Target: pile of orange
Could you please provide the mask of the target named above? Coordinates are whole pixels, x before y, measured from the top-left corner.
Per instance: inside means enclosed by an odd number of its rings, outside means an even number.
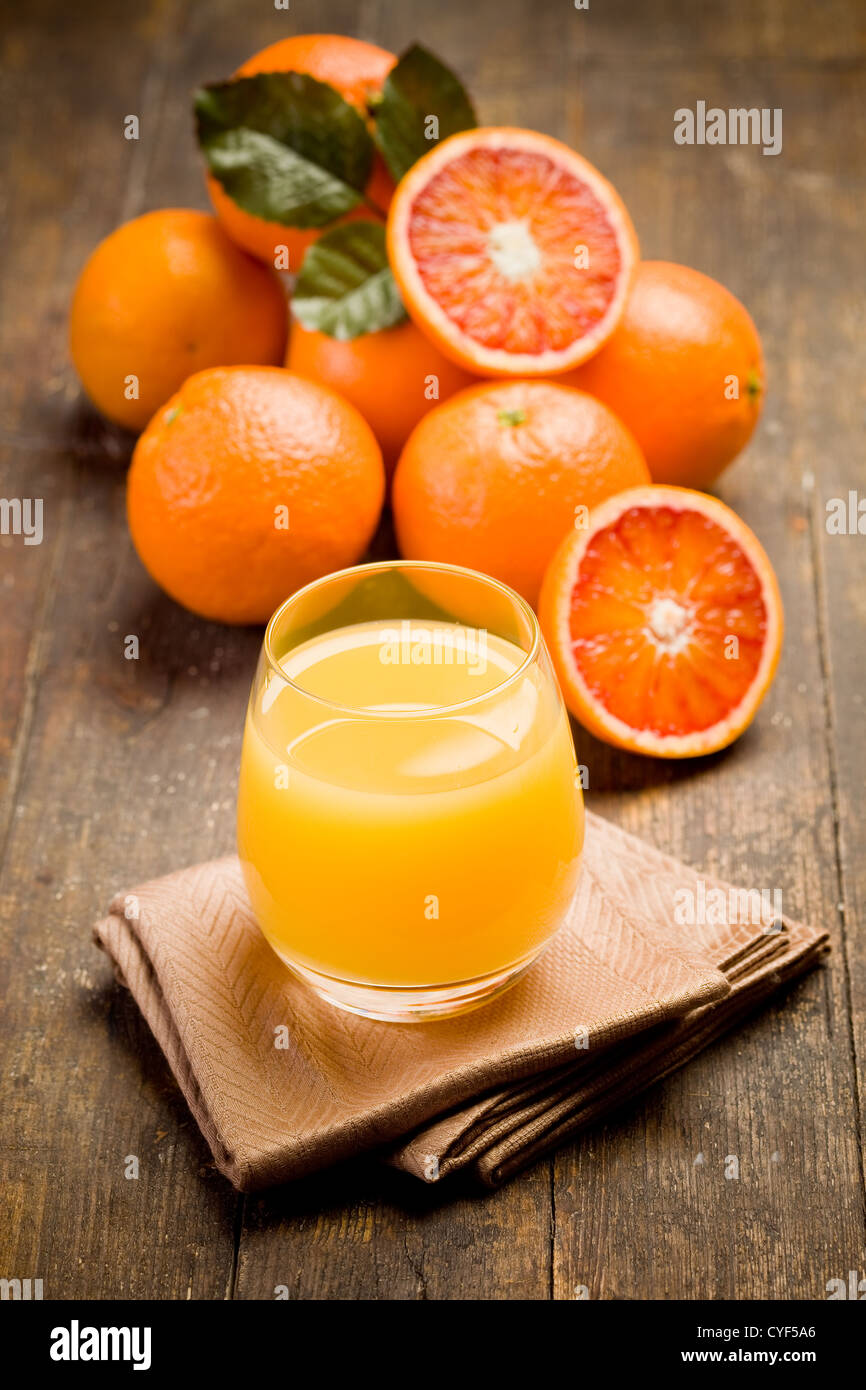
[[[151,575],[178,603],[223,623],[261,622],[298,585],[362,558],[379,521],[388,488],[400,554],[477,568],[509,583],[536,606],[569,709],[592,734],[624,748],[678,758],[724,747],[748,725],[773,677],[782,637],[782,606],[770,562],[746,524],[704,492],[751,438],[764,400],[764,364],[757,330],[743,305],[714,279],[682,265],[643,261],[624,201],[599,171],[557,139],[516,127],[479,128],[454,75],[417,46],[402,56],[337,34],[285,39],[248,59],[228,82],[201,89],[196,109],[214,215],[174,209],[148,213],[108,235],[84,266],[72,301],[71,354],[88,396],[111,421],[140,433],[128,479],[128,518],[134,545]],[[446,82],[457,128],[426,145],[405,119],[412,90]]]

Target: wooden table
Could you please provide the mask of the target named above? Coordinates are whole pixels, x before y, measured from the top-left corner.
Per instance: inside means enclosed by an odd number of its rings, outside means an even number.
[[[686,0],[595,0],[582,12],[564,0],[296,1],[288,12],[247,0],[137,0],[128,5],[5,0],[1,137],[4,155],[1,495],[44,498],[44,543],[0,537],[0,916],[3,940],[2,1277],[42,1277],[46,1298],[270,1299],[280,1283],[296,1298],[571,1298],[580,1284],[595,1298],[824,1298],[827,1279],[866,1269],[860,1104],[865,1048],[866,958],[855,942],[865,896],[863,647],[866,615],[866,536],[827,534],[826,501],[866,486],[863,463],[864,10],[853,0],[806,6],[774,0],[697,5]],[[636,219],[645,256],[686,261],[721,279],[751,307],[767,348],[770,388],[760,432],[719,489],[760,535],[779,573],[789,623],[784,662],[754,728],[726,754],[688,765],[660,764],[612,752],[578,731],[580,760],[589,766],[589,805],[702,868],[751,885],[782,886],[786,912],[826,924],[835,942],[830,965],[603,1128],[565,1147],[493,1196],[425,1188],[367,1161],[258,1198],[240,1198],[219,1175],[148,1030],[90,941],[90,924],[116,889],[230,848],[242,715],[261,634],[203,623],[176,606],[150,583],[132,552],[124,523],[124,477],[131,444],[84,405],[66,357],[65,323],[71,286],[89,250],[119,222],[158,205],[206,205],[187,101],[196,82],[225,76],[249,53],[297,28],[355,33],[399,51],[416,37],[437,51],[468,81],[485,122],[534,126],[570,141],[614,179]],[[674,110],[696,104],[782,108],[783,152],[674,144]],[[142,139],[124,140],[123,120],[138,113]],[[125,635],[140,636],[140,660],[124,660]],[[140,1157],[140,1179],[123,1176],[129,1154]],[[739,1159],[739,1179],[725,1178],[729,1155]]]

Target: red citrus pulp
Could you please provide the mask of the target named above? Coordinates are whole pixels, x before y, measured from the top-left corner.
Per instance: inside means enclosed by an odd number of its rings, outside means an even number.
[[[712,752],[732,742],[751,721],[772,680],[780,653],[783,625],[781,598],[771,564],[754,534],[727,506],[703,493],[671,486],[651,486],[627,490],[606,500],[590,513],[588,528],[569,534],[550,563],[542,588],[539,615],[569,709],[586,728],[605,741],[630,750],[665,757],[682,757]]]

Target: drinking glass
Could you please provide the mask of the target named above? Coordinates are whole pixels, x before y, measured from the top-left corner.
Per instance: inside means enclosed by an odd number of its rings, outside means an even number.
[[[285,601],[268,623],[249,702],[240,771],[237,838],[249,896],[262,932],[284,963],[328,1002],[369,1017],[400,1022],[448,1016],[478,1006],[515,982],[561,926],[574,891],[584,833],[583,805],[571,733],[552,667],[533,611],[516,593],[487,576],[448,565],[390,560],[336,572],[305,587]]]

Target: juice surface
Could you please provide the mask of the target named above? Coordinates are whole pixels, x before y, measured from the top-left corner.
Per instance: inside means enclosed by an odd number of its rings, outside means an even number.
[[[390,986],[425,986],[474,979],[529,958],[559,926],[572,895],[583,838],[583,812],[570,731],[553,682],[536,663],[526,667],[522,649],[496,636],[446,623],[377,622],[336,629],[297,646],[280,663],[292,686],[268,669],[248,710],[239,789],[238,845],[254,910],[267,938],[282,957],[334,978]]]

